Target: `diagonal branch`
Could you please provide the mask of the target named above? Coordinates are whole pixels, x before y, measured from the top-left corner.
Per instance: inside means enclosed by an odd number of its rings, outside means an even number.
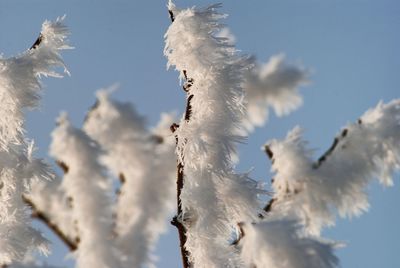
[[[70,250],[71,251],[75,251],[78,247],[79,239],[74,240],[67,236],[61,229],[58,225],[51,221],[50,217],[44,212],[39,210],[37,206],[34,204],[32,200],[27,197],[28,196],[23,195],[22,198],[25,203],[29,206],[30,206],[32,210],[32,215],[31,213],[32,218],[35,218],[42,222],[60,238]]]
[[[40,32],[39,36],[34,43],[30,48],[29,50],[31,50],[35,49],[42,43],[43,39],[44,38],[42,34]]]
[[[334,140],[332,144],[318,159],[314,164],[313,162],[312,168],[316,170],[317,169],[324,163],[325,163],[335,150],[340,142],[341,141],[348,136],[348,129],[346,128],[342,130],[342,132],[338,136],[334,138]],[[277,200],[277,198],[271,198],[264,208],[264,211],[268,213],[272,210],[274,204]],[[271,161],[273,164],[274,162],[274,154],[269,145],[265,145],[264,150],[266,154]],[[361,126],[362,122],[360,118],[357,122]],[[272,182],[273,184],[273,180],[272,178]]]
[[[342,140],[346,137],[348,133],[348,129],[346,127],[345,130],[344,128],[339,136],[335,137],[333,142],[329,149],[320,157],[318,158],[317,162],[313,164],[313,168],[316,169],[318,169],[327,159],[334,151],[341,140]],[[361,124],[361,120],[358,120],[358,123]]]
[[[30,206],[31,210],[32,210],[31,217],[37,219],[43,223],[59,237],[70,250],[71,251],[75,251],[78,247],[80,240],[79,236],[74,239],[70,237],[55,223],[51,219],[49,215],[39,209],[37,205],[30,198],[23,194],[22,198],[26,205]],[[56,161],[57,165],[62,169],[65,174],[69,172],[69,166],[61,161]],[[72,198],[68,196],[67,200],[72,208]]]

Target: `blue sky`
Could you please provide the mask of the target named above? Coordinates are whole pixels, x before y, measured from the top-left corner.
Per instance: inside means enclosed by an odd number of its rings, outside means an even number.
[[[277,118],[272,115],[267,125],[250,135],[246,144],[240,146],[240,163],[237,168],[242,171],[254,167],[253,177],[265,181],[270,180],[269,162],[259,148],[267,139],[284,137],[287,131],[299,124],[305,129],[305,135],[318,155],[331,144],[333,137],[346,123],[354,121],[367,109],[375,105],[380,100],[388,101],[399,96],[398,80],[400,67],[400,58],[398,52],[400,45],[400,2],[395,0],[283,0],[237,1],[230,0],[223,3],[222,12],[230,14],[226,22],[237,38],[237,47],[244,52],[255,54],[260,61],[265,61],[273,54],[284,52],[289,60],[301,63],[312,70],[311,84],[303,89],[304,105],[299,110],[284,118]],[[36,141],[39,156],[48,158],[49,133],[53,130],[55,118],[62,109],[68,111],[73,122],[80,127],[85,113],[94,101],[94,91],[117,82],[121,85],[114,98],[133,102],[141,113],[146,115],[150,124],[155,124],[161,111],[184,110],[184,95],[178,84],[177,73],[166,70],[166,60],[163,56],[163,35],[170,22],[166,10],[166,1],[108,1],[0,0],[0,51],[6,58],[30,47],[37,37],[43,20],[67,14],[66,22],[72,31],[71,42],[75,49],[64,53],[64,58],[72,76],[61,79],[44,79],[45,89],[41,110],[28,113],[27,118],[27,135]],[[394,188],[384,189],[377,184],[372,184],[369,191],[371,195],[371,207],[369,212],[359,218],[338,221],[337,226],[325,232],[327,237],[347,242],[347,247],[337,251],[343,267],[384,268],[400,267],[398,252],[400,213],[398,206],[400,202],[399,174],[396,175]],[[170,227],[170,232],[163,237],[156,251],[160,257],[159,267],[179,267],[178,247],[176,231]],[[61,263],[66,250],[55,238],[52,255],[49,263]],[[199,0],[176,0],[178,6],[204,6],[214,2]]]

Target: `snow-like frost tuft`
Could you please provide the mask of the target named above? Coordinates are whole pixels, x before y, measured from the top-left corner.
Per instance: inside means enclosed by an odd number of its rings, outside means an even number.
[[[386,104],[381,102],[374,108],[366,112],[357,123],[346,126],[335,139],[335,145],[323,156],[315,162],[312,158],[312,152],[306,148],[306,143],[301,136],[301,132],[297,128],[288,134],[285,140],[281,141],[276,140],[270,141],[268,145],[273,153],[273,160],[272,171],[276,173],[273,184],[275,199],[273,213],[289,215],[296,215],[307,227],[311,233],[318,234],[323,226],[335,224],[335,210],[343,217],[359,215],[368,209],[369,205],[366,190],[367,185],[376,177],[385,186],[393,185],[392,174],[400,168],[400,146],[399,142],[400,136],[400,100],[394,100]]]

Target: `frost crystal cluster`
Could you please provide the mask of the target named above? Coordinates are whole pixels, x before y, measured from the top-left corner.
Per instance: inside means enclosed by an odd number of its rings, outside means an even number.
[[[32,182],[38,180],[50,180],[52,175],[47,165],[42,160],[33,157],[33,142],[28,141],[24,136],[24,109],[37,107],[40,98],[41,84],[39,80],[40,76],[46,76],[61,77],[61,75],[54,71],[54,67],[65,67],[59,54],[61,50],[70,48],[65,41],[69,32],[63,24],[63,18],[59,18],[54,22],[47,21],[43,23],[40,39],[40,46],[31,49],[15,57],[7,58],[0,58],[0,192],[0,264],[5,264],[15,261],[22,260],[27,252],[38,249],[47,254],[48,244],[39,231],[30,227],[30,217],[22,198],[24,194],[28,193]]]
[[[65,173],[63,179],[47,185],[36,184],[30,197],[38,210],[44,212],[62,231],[73,248],[78,267],[94,267],[115,268],[142,267],[155,264],[156,259],[152,253],[160,234],[164,232],[168,217],[173,206],[175,167],[174,151],[175,143],[169,132],[169,126],[175,117],[171,114],[163,114],[159,124],[152,130],[146,129],[144,118],[138,114],[131,104],[114,101],[109,98],[110,91],[103,90],[98,92],[98,100],[86,116],[83,130],[73,127],[64,113],[58,120],[58,125],[52,134],[53,139],[50,152],[63,168]],[[118,178],[119,183],[113,182],[110,178]],[[49,206],[47,201],[51,200],[54,204]],[[113,184],[118,186],[116,193]],[[43,196],[43,190],[47,195]]]
[[[204,9],[190,9],[179,11],[175,10],[176,17],[166,34],[165,54],[169,64],[192,79],[193,84],[188,90],[190,110],[190,116],[182,119],[175,133],[178,141],[177,148],[178,157],[184,168],[184,185],[181,196],[183,210],[182,215],[178,215],[179,220],[185,222],[188,237],[185,245],[190,254],[194,267],[213,267],[236,266],[238,261],[235,252],[229,242],[231,236],[238,222],[255,219],[258,213],[258,205],[256,183],[243,174],[238,174],[233,170],[232,157],[235,152],[235,144],[243,138],[237,135],[244,110],[242,89],[241,85],[246,59],[238,55],[234,48],[224,39],[213,35],[222,29],[219,20],[225,16],[216,12],[217,4]]]

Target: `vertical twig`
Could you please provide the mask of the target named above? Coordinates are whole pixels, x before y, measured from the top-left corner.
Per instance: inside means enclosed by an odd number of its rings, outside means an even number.
[[[185,245],[187,238],[186,234],[187,230],[184,224],[183,213],[181,201],[181,193],[183,188],[184,182],[184,166],[182,162],[178,159],[177,172],[177,215],[172,218],[171,224],[177,227],[179,236],[180,244],[180,248],[182,260],[183,268],[188,268],[192,266],[189,260],[190,253],[186,250]],[[186,70],[183,70],[183,74],[185,78],[185,82],[183,86],[183,90],[188,94],[186,105],[185,114],[184,118],[188,122],[190,121],[192,110],[191,102],[193,98],[193,94],[189,94],[190,87],[193,85],[193,79],[187,77],[187,73]],[[175,18],[174,14],[172,10],[168,10],[170,18],[172,23],[174,22]],[[180,127],[174,123],[170,128],[173,133]],[[178,145],[178,137],[176,134],[176,142]]]
[[[186,234],[187,230],[184,224],[183,216],[183,212],[181,200],[181,194],[184,184],[184,165],[178,158],[177,173],[177,215],[172,218],[171,224],[177,227],[179,236],[180,244],[180,248],[183,266],[183,268],[187,268],[191,267],[191,262],[190,264],[189,257],[190,253],[186,250],[185,245],[187,238]],[[191,101],[194,95],[189,95],[187,99],[185,117],[184,117],[187,122],[189,122],[191,115]],[[178,129],[179,125],[174,123],[170,128],[173,133]],[[176,134],[176,143],[178,143],[178,137]],[[184,71],[185,76],[186,78],[186,71]]]

